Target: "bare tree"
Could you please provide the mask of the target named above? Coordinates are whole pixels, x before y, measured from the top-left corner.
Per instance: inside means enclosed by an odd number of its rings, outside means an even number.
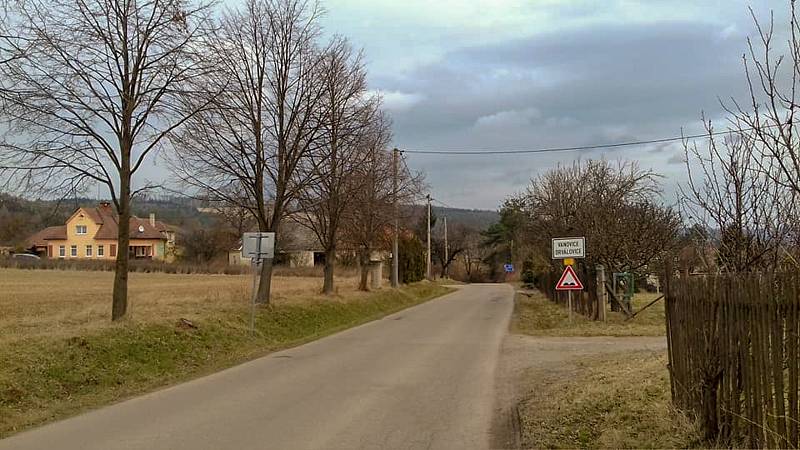
[[[91,183],[107,186],[119,217],[117,262],[113,296],[112,319],[116,320],[126,315],[131,201],[137,193],[132,181],[149,157],[166,143],[165,137],[204,107],[201,103],[191,109],[181,110],[174,107],[187,92],[189,82],[207,69],[194,44],[209,31],[209,4],[174,0],[152,1],[115,0],[33,0],[17,3],[14,44],[18,51],[0,65],[0,96],[3,108],[0,118],[5,129],[0,146],[0,168],[9,182],[27,190],[49,188],[51,193],[70,192]]]
[[[211,103],[202,113],[194,116],[186,128],[172,138],[177,150],[171,161],[176,173],[186,186],[206,193],[212,201],[246,209],[253,215],[260,231],[277,232],[290,207],[313,178],[312,155],[317,149],[321,131],[323,85],[320,81],[321,59],[316,43],[319,33],[318,22],[320,11],[317,5],[303,0],[248,0],[243,9],[228,11],[223,17],[220,29],[209,42],[210,59],[219,70],[200,81],[198,90],[223,90],[222,95],[196,101]],[[257,298],[259,303],[269,303],[273,263],[271,259],[263,262]],[[190,110],[196,108],[193,102],[184,106]]]
[[[0,2],[0,64],[5,64],[17,56],[17,48],[19,45],[18,38],[12,30],[13,26],[7,2],[4,0]]]
[[[800,27],[795,0],[790,0],[787,48],[782,55],[775,45],[775,34],[774,15],[770,16],[769,22],[764,27],[750,8],[757,32],[756,44],[748,37],[748,53],[742,57],[750,95],[747,104],[732,99],[723,105],[731,117],[730,122],[732,130],[737,131],[737,135],[747,135],[757,147],[760,155],[776,168],[763,171],[772,177],[773,181],[800,194],[800,149],[796,117],[800,112],[800,49]]]
[[[459,255],[466,279],[463,281],[482,281],[482,275],[481,271],[483,266],[483,262],[487,257],[490,250],[488,246],[483,245],[483,240],[480,233],[474,232],[467,235],[464,249]]]
[[[445,240],[443,234],[443,230],[439,231],[432,235],[431,244],[431,250],[432,256],[438,263],[440,267],[440,277],[445,278],[449,272],[448,269],[457,259],[459,255],[467,250],[470,243],[470,239],[474,234],[473,230],[462,224],[452,224],[448,231],[447,242],[447,249],[445,249]]]
[[[777,268],[785,255],[791,256],[785,247],[793,245],[792,239],[798,235],[797,199],[800,194],[800,154],[798,146],[796,117],[800,109],[797,91],[800,80],[800,32],[795,1],[790,1],[787,48],[783,55],[776,49],[774,15],[764,26],[750,9],[758,36],[755,40],[748,39],[748,52],[742,57],[750,95],[745,103],[732,99],[721,103],[727,114],[727,132],[722,138],[717,137],[710,121],[703,119],[707,135],[703,151],[693,142],[684,142],[690,182],[682,189],[685,207],[703,230],[704,246],[716,248],[719,270],[740,271]]]
[[[352,207],[348,209],[344,217],[344,228],[343,239],[358,249],[361,270],[359,286],[359,290],[367,290],[370,257],[373,251],[388,249],[390,245],[395,215],[394,204],[395,194],[399,204],[409,204],[419,197],[423,180],[422,174],[412,173],[404,163],[397,163],[398,190],[395,192],[393,187],[394,165],[392,153],[386,149],[391,139],[390,122],[386,116],[379,114],[370,124],[370,128],[365,143],[367,159],[350,175],[358,179],[357,184],[360,188],[352,194]]]
[[[21,31],[21,16],[18,10],[22,5],[16,1],[10,0],[0,0],[0,65],[7,64],[22,58],[26,53],[33,41],[29,35],[24,35]],[[0,83],[0,91],[7,88],[4,84]]]
[[[323,292],[329,295],[334,293],[334,272],[341,227],[345,213],[353,205],[354,195],[365,180],[352,175],[369,157],[369,123],[375,118],[377,103],[374,99],[366,96],[366,76],[361,53],[355,53],[347,40],[337,36],[324,51],[319,73],[323,87],[323,94],[320,108],[323,114],[321,139],[323,143],[314,155],[315,182],[309,184],[299,196],[299,206],[305,217],[301,222],[310,228],[317,237],[325,252]]]
[[[689,176],[688,182],[681,189],[684,207],[689,215],[705,230],[703,246],[711,246],[716,248],[719,269],[734,272],[775,267],[778,262],[779,252],[792,227],[793,192],[774,180],[780,176],[781,169],[772,158],[761,159],[760,148],[763,144],[756,130],[731,131],[721,139],[716,137],[711,122],[703,119],[707,135],[704,151],[694,142],[684,142],[687,169]]]
[[[604,160],[592,160],[552,170],[532,181],[521,207],[526,221],[523,233],[534,246],[533,251],[541,255],[550,255],[550,237],[581,235],[587,238],[587,263],[602,264],[612,271],[637,271],[652,263],[664,252],[673,249],[682,223],[673,208],[662,206],[659,200],[658,175],[652,171],[640,169],[634,162],[621,162],[616,166]]]

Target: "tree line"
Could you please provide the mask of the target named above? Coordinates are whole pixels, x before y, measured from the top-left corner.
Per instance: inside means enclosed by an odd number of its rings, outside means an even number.
[[[143,167],[159,153],[165,158],[182,190],[204,196],[208,201],[247,212],[259,231],[276,232],[289,215],[306,214],[303,225],[312,228],[326,251],[324,292],[334,292],[333,272],[338,242],[345,236],[357,245],[363,260],[384,239],[395,201],[409,202],[416,193],[423,177],[394,164],[390,149],[391,123],[381,109],[381,98],[368,92],[362,54],[343,35],[324,40],[320,24],[321,6],[308,0],[251,0],[221,9],[204,0],[34,0],[4,4],[0,29],[0,172],[5,188],[56,195],[80,191],[90,184],[106,186],[119,217],[119,247],[128,248],[130,237],[129,222],[133,200],[157,185],[143,178]],[[128,253],[118,252],[113,292],[112,320],[122,318],[127,312]],[[262,264],[257,302],[269,302],[272,262]],[[391,183],[393,175],[400,181],[396,190]]]

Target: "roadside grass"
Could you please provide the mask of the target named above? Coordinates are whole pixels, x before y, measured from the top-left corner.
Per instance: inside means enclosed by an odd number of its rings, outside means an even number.
[[[410,285],[398,290],[386,289],[369,293],[355,292],[355,280],[342,280],[340,294],[331,298],[320,295],[321,279],[288,278],[274,279],[275,300],[271,306],[258,308],[254,334],[249,331],[249,276],[131,274],[131,317],[119,323],[109,323],[110,286],[107,272],[44,272],[3,269],[0,274],[0,356],[0,439],[27,428],[213,372],[277,350],[294,346],[395,312],[449,292],[446,288],[428,283]],[[180,318],[188,318],[196,328],[181,323]]]
[[[567,309],[548,300],[546,296],[538,291],[530,291],[529,295],[517,292],[511,328],[512,333],[540,336],[660,336],[666,333],[663,299],[642,312],[630,320],[625,320],[624,314],[607,310],[607,318],[605,322],[594,321],[574,312],[571,322]],[[633,300],[634,311],[638,311],[661,294],[642,293],[636,295]]]
[[[693,422],[673,407],[670,400],[669,379],[664,355],[647,351],[640,351],[582,359],[572,373],[542,374],[547,381],[539,385],[519,406],[523,448],[686,448],[702,446],[699,432]]]

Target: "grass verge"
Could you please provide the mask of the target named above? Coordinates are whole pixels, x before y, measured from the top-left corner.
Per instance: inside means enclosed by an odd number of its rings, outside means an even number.
[[[157,322],[153,323],[129,321],[71,336],[36,334],[0,348],[0,439],[27,428],[213,372],[273,351],[294,346],[360,324],[373,320],[444,294],[450,290],[435,284],[422,283],[397,290],[383,290],[348,301],[311,301],[300,304],[285,303],[259,310],[256,319],[256,334],[249,332],[249,317],[243,308],[202,317],[192,317],[195,328],[173,323]]]
[[[519,404],[523,448],[688,448],[702,445],[696,427],[670,404],[669,382],[665,357],[659,353],[642,351],[581,360],[572,371],[542,373],[535,377],[541,380],[529,396]]]
[[[665,335],[664,305],[662,300],[657,303],[630,320],[625,320],[624,314],[608,310],[606,322],[592,321],[577,313],[573,314],[571,322],[567,309],[550,301],[540,291],[531,291],[530,294],[516,293],[515,308],[511,328],[512,333],[524,334],[536,336],[656,336]],[[656,298],[655,294],[639,294],[633,299],[634,311],[637,311],[645,305]]]

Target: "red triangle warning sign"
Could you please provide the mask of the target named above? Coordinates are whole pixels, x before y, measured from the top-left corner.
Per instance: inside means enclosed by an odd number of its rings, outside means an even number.
[[[572,266],[566,266],[566,267],[556,286],[556,290],[583,290],[584,286],[578,278]]]

